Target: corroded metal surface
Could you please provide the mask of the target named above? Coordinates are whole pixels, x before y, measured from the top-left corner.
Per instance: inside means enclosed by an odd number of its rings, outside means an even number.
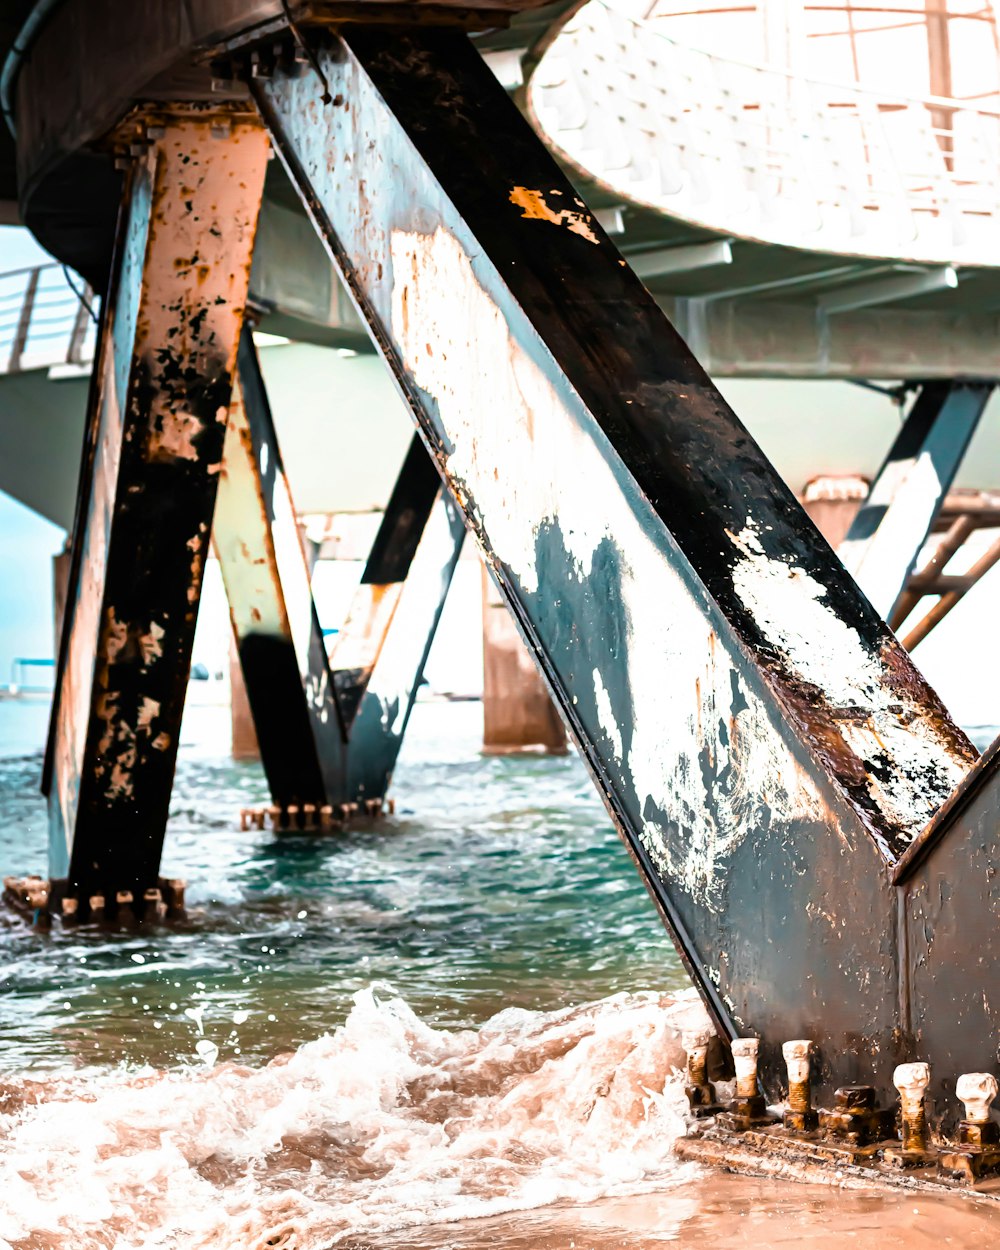
[[[922,387],[838,553],[880,615],[890,620],[939,510],[952,483],[994,388],[993,383],[952,381],[926,383]]]
[[[907,1029],[919,1040],[920,1054],[933,1059],[936,1074],[949,1073],[952,1082],[944,1085],[937,1081],[932,1089],[939,1117],[949,1095],[953,1099],[955,1073],[1000,1069],[1000,988],[996,936],[1000,926],[1000,886],[997,868],[997,798],[1000,775],[1000,739],[988,751],[896,868],[895,879],[899,895],[901,935],[905,944],[903,995]]]
[[[263,129],[252,120],[181,111],[158,117],[155,129],[136,147],[120,228],[118,257],[91,397],[91,450],[85,462],[74,567],[49,748],[50,872],[83,894],[131,889],[139,897],[156,883],[202,579],[268,147]]]
[[[864,1075],[882,1085],[912,1042],[898,1030],[896,914],[889,869],[970,766],[976,752],[946,713],[520,116],[464,37],[451,33],[356,28],[314,46],[320,70],[254,81],[251,87],[280,154],[366,317],[574,732],[598,784],[721,1029],[761,1032],[763,1081],[772,1089],[779,1079],[777,1042],[790,1036],[817,1039],[817,1089]]]
[[[443,499],[440,475],[419,439],[414,438],[389,501],[351,608],[329,657],[312,596],[309,570],[251,333],[245,331],[240,348],[240,384],[231,407],[214,531],[240,660],[273,803],[283,813],[294,812],[288,827],[327,829],[342,821],[341,806],[375,801],[381,807],[465,534],[453,505]],[[320,819],[333,805],[337,821]]]

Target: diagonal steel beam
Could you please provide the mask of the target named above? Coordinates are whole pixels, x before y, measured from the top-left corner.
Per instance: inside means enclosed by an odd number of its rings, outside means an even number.
[[[877,612],[886,620],[890,620],[938,512],[960,466],[994,388],[994,383],[954,381],[924,383],[838,552]]]
[[[312,596],[310,574],[252,335],[245,330],[239,349],[239,383],[231,406],[213,535],[229,603],[235,639],[273,804],[282,809],[297,808],[299,822],[308,810],[384,799],[464,536],[464,528],[453,504],[444,498],[440,474],[419,438],[414,437],[392,493],[346,621],[329,658]]]
[[[250,85],[280,156],[369,324],[574,733],[600,789],[721,1029],[761,1033],[765,1083],[778,1094],[781,1040],[808,1035],[819,1043],[819,1086],[862,1078],[888,1087],[893,1062],[912,1043],[898,1031],[896,909],[887,871],[962,776],[976,755],[599,226],[464,36],[450,31],[345,26],[339,37],[312,36],[313,67]]]
[[[337,682],[357,707],[350,729],[348,792],[351,802],[378,801],[387,791],[465,537],[463,516],[439,478],[425,514],[426,499],[414,490],[427,491],[426,464],[438,471],[422,442],[415,435],[364,575],[374,580],[364,582],[331,658]],[[364,622],[361,634],[365,641],[360,655],[352,636],[353,622]],[[396,600],[390,617],[379,606],[387,600]],[[373,607],[371,615],[357,613],[358,604]],[[417,543],[416,520],[424,513]],[[376,619],[385,624],[373,629]],[[364,662],[360,674],[356,660]],[[371,647],[373,633],[378,643]]]
[[[121,216],[115,275],[103,315],[100,355],[96,364],[70,590],[64,627],[44,786],[50,800],[50,876],[69,879],[69,890],[82,899],[131,891],[138,906],[144,891],[156,887],[228,408],[268,149],[267,137],[254,117],[177,108],[164,111],[133,138],[135,152]]]

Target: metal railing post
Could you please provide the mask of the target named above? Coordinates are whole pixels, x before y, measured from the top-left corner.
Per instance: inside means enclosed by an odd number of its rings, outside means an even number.
[[[27,281],[19,319],[8,364],[8,372],[17,372],[20,368],[30,329],[31,319],[40,279],[40,267],[32,270]]]

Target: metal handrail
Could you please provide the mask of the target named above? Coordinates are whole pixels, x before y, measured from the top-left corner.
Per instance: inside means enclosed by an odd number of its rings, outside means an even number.
[[[937,264],[1000,265],[1000,111],[937,97],[910,96],[795,74],[790,70],[722,56],[676,41],[651,22],[623,13],[605,0],[592,0],[577,11],[546,47],[528,83],[528,109],[545,140],[580,173],[620,198],[727,235],[823,252]],[[951,129],[938,125],[943,111],[952,119]]]
[[[14,290],[0,294],[4,309],[0,321],[0,374],[63,365],[82,365],[92,359],[95,339],[92,309],[93,291],[84,284],[82,296],[63,267],[55,261],[0,273],[0,286],[10,282],[18,282]]]

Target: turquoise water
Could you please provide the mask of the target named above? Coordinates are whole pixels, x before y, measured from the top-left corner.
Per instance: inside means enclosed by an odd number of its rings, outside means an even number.
[[[0,1070],[59,1069],[68,1064],[185,1063],[202,1036],[219,1046],[221,1058],[261,1061],[314,1039],[343,1021],[354,993],[373,981],[390,983],[427,1022],[446,1027],[473,1027],[506,1006],[546,1009],[593,1000],[623,989],[678,987],[687,983],[671,944],[577,757],[482,758],[480,704],[419,704],[397,772],[395,818],[323,840],[239,831],[239,809],[268,802],[260,767],[229,760],[227,710],[209,707],[191,709],[178,766],[164,859],[165,875],[187,878],[190,921],[180,928],[129,935],[82,931],[32,933],[18,920],[0,914],[0,948],[5,1006],[0,1032]],[[0,874],[45,870],[45,806],[37,792],[40,757],[35,753],[0,759]],[[36,733],[45,707],[0,702],[0,724],[10,732]],[[231,1016],[246,1011],[247,1019],[234,1031]]]
[[[267,801],[260,769],[228,760],[228,709],[193,707],[186,722],[164,861],[165,873],[188,879],[189,920],[182,926],[122,933],[34,931],[0,913],[0,1250],[634,1250],[749,1250],[762,1244],[803,1250],[917,1250],[997,1244],[1000,1206],[921,1194],[861,1193],[722,1175],[677,1161],[672,1144],[686,1129],[679,1036],[704,1016],[655,913],[577,758],[482,758],[479,704],[418,705],[394,784],[398,813],[383,824],[320,840],[239,831],[239,809]],[[44,871],[45,811],[37,792],[45,707],[0,701],[0,872]]]

